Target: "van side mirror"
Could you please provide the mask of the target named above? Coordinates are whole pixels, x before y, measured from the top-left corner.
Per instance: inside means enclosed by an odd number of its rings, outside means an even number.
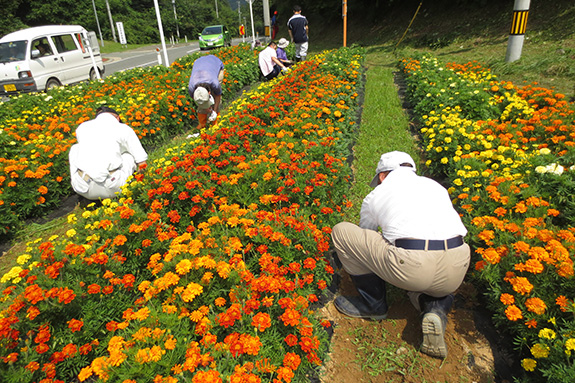
[[[40,55],[41,55],[39,50],[35,49],[31,51],[31,58],[34,59],[40,57]]]

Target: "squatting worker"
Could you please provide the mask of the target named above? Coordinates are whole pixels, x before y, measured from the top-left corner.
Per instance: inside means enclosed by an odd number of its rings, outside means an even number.
[[[189,94],[194,100],[197,106],[197,110],[200,129],[206,126],[208,120],[213,122],[219,113],[222,91],[221,83],[224,77],[224,66],[222,61],[214,55],[206,55],[195,60],[193,66],[189,82],[188,89]]]
[[[262,74],[267,80],[271,80],[279,75],[279,73],[283,71],[287,71],[288,69],[277,57],[277,44],[273,41],[271,41],[266,48],[261,51],[258,56],[258,60],[260,69]]]
[[[84,122],[76,128],[76,137],[78,142],[71,147],[69,154],[71,181],[74,191],[80,195],[90,200],[106,199],[115,197],[128,178],[137,170],[143,171],[145,167],[148,156],[135,132],[127,125],[122,123],[118,112],[111,108],[102,105],[96,111],[95,119]]]
[[[386,318],[388,309],[386,298],[386,282],[408,291],[411,302],[422,314],[423,341],[421,351],[432,356],[443,358],[448,354],[444,338],[447,316],[453,302],[453,293],[462,283],[470,261],[470,249],[463,239],[467,231],[453,205],[446,189],[434,180],[417,175],[414,160],[405,152],[393,151],[382,155],[376,169],[376,174],[369,185],[375,189],[364,198],[361,209],[359,226],[348,222],[342,222],[333,227],[332,238],[337,255],[344,269],[351,277],[360,296],[338,296],[334,302],[337,309],[347,316],[378,320]]]

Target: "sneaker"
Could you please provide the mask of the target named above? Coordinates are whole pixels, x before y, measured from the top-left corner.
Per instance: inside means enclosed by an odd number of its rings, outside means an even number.
[[[215,111],[212,111],[208,119],[208,121],[212,122],[215,121],[218,115],[217,114]]]
[[[437,358],[445,358],[447,355],[447,348],[444,337],[445,335],[445,321],[436,313],[431,312],[424,314],[422,322],[423,341],[421,347],[421,352]]]
[[[350,317],[377,320],[382,320],[387,318],[387,304],[382,304],[378,310],[374,310],[366,304],[362,298],[358,296],[339,296],[334,300],[334,304],[337,310],[343,314]]]

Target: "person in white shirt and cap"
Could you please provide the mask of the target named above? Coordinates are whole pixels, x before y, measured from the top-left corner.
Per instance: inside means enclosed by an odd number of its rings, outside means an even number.
[[[279,75],[283,71],[288,71],[288,69],[282,62],[278,60],[276,51],[277,43],[273,41],[271,41],[266,48],[261,51],[258,56],[258,60],[260,69],[262,74],[266,80],[271,80]]]
[[[444,337],[448,314],[454,299],[453,294],[463,281],[470,262],[470,247],[463,241],[467,231],[453,205],[446,189],[434,180],[416,174],[416,166],[410,155],[404,152],[394,151],[382,155],[376,169],[376,174],[369,185],[375,189],[364,198],[361,208],[359,225],[343,221],[332,228],[332,239],[336,253],[336,258],[350,276],[360,296],[338,296],[333,303],[341,313],[352,317],[379,320],[387,318],[386,282],[407,291],[411,301],[422,314],[422,325],[423,339],[421,351],[435,357],[444,358],[448,355]]]
[[[222,90],[221,83],[224,77],[224,66],[222,61],[217,57],[213,55],[206,55],[195,60],[193,65],[188,87],[188,92],[196,104],[200,129],[204,127],[208,121],[213,122],[218,117],[221,102]]]
[[[101,106],[96,111],[95,119],[83,122],[76,130],[76,137],[78,142],[71,147],[69,153],[71,184],[76,193],[90,200],[96,200],[116,197],[127,180],[134,172],[144,170],[148,156],[135,132],[128,125],[123,124],[117,111],[109,107]]]

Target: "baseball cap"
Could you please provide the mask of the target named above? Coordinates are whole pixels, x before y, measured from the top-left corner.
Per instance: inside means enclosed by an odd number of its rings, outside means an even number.
[[[214,103],[213,99],[206,88],[200,86],[195,89],[193,96],[193,98],[198,107],[198,111],[205,111],[211,107]]]
[[[410,155],[404,152],[398,151],[393,151],[386,153],[382,154],[379,161],[377,166],[375,175],[370,184],[371,187],[374,188],[378,185],[378,177],[379,173],[388,171],[392,171],[397,169],[403,164],[409,164],[412,166],[407,168],[415,172],[416,170],[416,166],[413,160]]]
[[[278,42],[278,47],[283,49],[287,47],[289,45],[289,41],[287,39],[283,38],[281,38]]]

